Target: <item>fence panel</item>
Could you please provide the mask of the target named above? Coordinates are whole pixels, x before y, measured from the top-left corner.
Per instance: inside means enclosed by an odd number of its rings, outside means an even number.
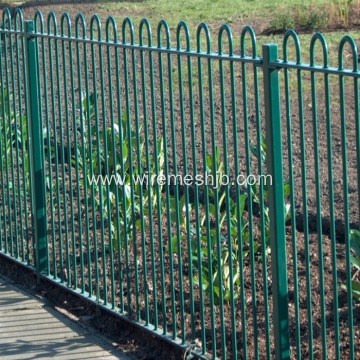
[[[278,60],[272,64],[284,73],[283,84],[284,124],[285,134],[283,141],[286,147],[284,168],[291,192],[290,202],[292,223],[291,234],[292,243],[287,252],[292,255],[288,266],[289,274],[289,296],[294,307],[290,312],[290,328],[294,328],[297,358],[357,358],[358,345],[354,332],[358,326],[356,319],[358,311],[358,304],[352,300],[351,278],[355,276],[350,263],[351,254],[350,245],[359,226],[359,210],[358,201],[359,193],[358,180],[359,157],[357,153],[359,145],[357,132],[358,126],[358,77],[357,52],[354,40],[347,35],[341,40],[338,52],[338,67],[331,67],[329,63],[329,52],[325,38],[317,32],[310,41],[309,64],[302,63],[300,42],[298,37],[294,31],[289,31],[284,35],[283,50],[283,60]],[[295,61],[289,60],[289,53],[295,53]],[[348,60],[345,69],[344,62],[345,47]],[[346,157],[351,152],[351,160]],[[349,289],[345,292],[344,285]]]
[[[191,46],[190,29],[180,21],[172,41],[168,24],[162,20],[153,33],[148,20],[142,20],[137,34],[130,19],[126,18],[119,27],[111,16],[103,27],[98,16],[92,16],[88,27],[81,13],[73,22],[66,12],[59,19],[51,12],[46,18],[38,11],[31,22],[24,22],[20,10],[12,21],[9,11],[4,11],[0,50],[1,116],[1,207],[0,252],[35,267],[41,273],[160,336],[164,336],[203,358],[241,359],[256,358],[324,358],[356,357],[358,353],[359,304],[352,301],[352,287],[356,282],[350,246],[359,228],[359,176],[360,142],[357,52],[355,42],[346,36],[339,46],[339,68],[329,67],[327,46],[323,35],[315,34],[310,47],[310,64],[302,63],[299,39],[293,30],[286,33],[282,44],[283,60],[279,60],[275,45],[263,45],[263,57],[258,57],[256,36],[250,27],[243,28],[238,47],[228,26],[221,26],[214,46],[207,24],[200,24],[196,32],[195,46]],[[353,68],[343,61],[345,51],[353,58]],[[318,66],[317,47],[322,46],[323,64]],[[294,49],[297,61],[288,60]],[[355,129],[350,126],[351,119],[355,119]]]
[[[13,21],[9,11],[5,10],[2,14],[2,24],[7,33],[1,33],[1,46],[0,79],[1,93],[0,104],[1,122],[0,126],[1,138],[0,154],[1,188],[1,232],[0,249],[5,253],[31,266],[35,265],[33,222],[31,217],[33,200],[32,193],[32,180],[29,174],[32,168],[30,156],[28,136],[29,118],[28,96],[25,84],[27,80],[25,43],[24,32],[24,23],[22,13],[17,10]]]

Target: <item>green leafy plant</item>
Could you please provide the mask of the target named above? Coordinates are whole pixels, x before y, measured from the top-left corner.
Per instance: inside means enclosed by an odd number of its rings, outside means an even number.
[[[190,223],[190,234],[187,235],[186,216],[181,216],[181,222],[182,232],[181,241],[185,240],[187,236],[191,236],[191,255],[194,271],[193,282],[200,285],[199,273],[201,268],[201,281],[204,292],[208,299],[213,296],[215,304],[220,304],[220,291],[222,285],[222,290],[224,301],[230,301],[233,289],[235,297],[239,295],[241,270],[239,263],[239,252],[241,251],[244,259],[249,253],[252,245],[254,254],[259,254],[260,251],[265,251],[267,256],[270,251],[270,224],[269,209],[267,204],[268,196],[268,187],[265,183],[263,189],[264,203],[262,209],[264,214],[266,243],[265,249],[260,249],[261,239],[250,239],[249,224],[245,215],[245,207],[248,200],[248,194],[244,191],[236,201],[229,197],[227,206],[230,210],[230,217],[226,214],[225,197],[225,192],[219,190],[219,199],[216,207],[213,201],[215,197],[215,189],[208,187],[209,202],[207,219],[205,204],[200,205],[200,210],[203,215],[199,225],[199,238],[198,240],[196,228]],[[220,159],[220,149],[216,147],[216,153],[212,156],[208,155],[206,159],[206,173],[213,176],[215,167],[219,172],[223,171],[224,165]],[[290,220],[290,204],[285,200],[290,194],[290,186],[287,180],[284,184],[284,208],[284,221]],[[265,138],[262,137],[260,153],[255,145],[251,146],[251,150],[265,166],[266,154],[266,147]],[[253,201],[260,205],[262,201],[260,197],[259,186],[255,184],[250,186]],[[225,231],[227,221],[231,223],[231,247],[228,240],[228,235]],[[178,238],[172,237],[172,252],[178,252]],[[220,231],[220,239],[217,239],[215,224],[217,220]],[[184,196],[180,202],[180,208],[186,210]],[[206,225],[206,220],[210,221],[210,233]],[[257,260],[261,260],[261,256],[257,256]],[[230,258],[232,262],[232,270],[230,266]],[[237,233],[240,228],[241,234]],[[238,225],[239,218],[241,223]]]
[[[352,296],[358,301],[360,301],[360,231],[353,228],[350,232],[350,241],[352,253],[350,255],[350,260],[355,269],[355,273],[352,277],[351,285],[352,283]],[[341,288],[347,289],[347,286],[344,284]]]
[[[95,105],[96,99],[93,94],[88,97],[83,92],[82,99],[82,104],[78,106],[79,113],[78,124],[79,143],[76,148],[80,165],[84,170],[84,181],[87,181],[88,189],[92,188],[89,180],[98,175],[107,176],[109,180],[113,179],[108,185],[99,183],[93,187],[95,193],[93,198],[90,190],[88,199],[89,203],[95,202],[96,211],[102,213],[104,218],[108,218],[115,249],[117,249],[118,240],[123,241],[126,235],[130,239],[133,234],[133,226],[140,227],[142,215],[144,218],[147,214],[147,204],[151,200],[154,209],[158,200],[154,191],[150,200],[147,192],[143,190],[144,185],[140,181],[136,183],[132,180],[143,175],[139,170],[146,167],[145,141],[141,138],[138,145],[138,133],[130,128],[127,114],[123,113],[122,118],[114,122],[112,126],[100,129],[95,125]],[[159,174],[163,173],[164,157],[164,146],[162,137],[157,143],[157,158]],[[150,169],[146,169],[149,174],[155,174],[155,161],[149,153]],[[120,217],[120,227],[118,228],[115,214],[117,210]],[[117,184],[114,179],[120,180],[122,184]],[[75,156],[71,162],[75,164]]]
[[[338,15],[343,26],[348,26],[349,22],[349,20],[350,8],[353,2],[353,0],[332,0],[332,2],[335,6],[337,10],[338,14]]]
[[[286,9],[275,14],[273,18],[270,23],[270,30],[273,32],[284,32],[288,29],[305,28],[309,28],[312,30],[325,28],[328,26],[329,16],[328,12],[319,6],[318,5],[314,6],[303,5],[296,8],[291,9],[290,11]]]
[[[206,228],[204,225],[204,218],[201,227],[201,232],[202,236],[201,241],[201,258],[197,252],[198,245],[195,238],[192,243],[192,257],[194,268],[198,270],[200,265],[202,268],[202,277],[203,289],[208,298],[211,296],[211,287],[213,291],[215,305],[220,303],[220,286],[222,286],[224,301],[230,301],[231,297],[231,290],[234,289],[235,298],[238,296],[240,289],[240,277],[241,271],[239,263],[239,251],[243,251],[244,258],[248,253],[249,237],[248,222],[243,219],[243,214],[247,197],[246,193],[240,196],[240,224],[242,244],[240,242],[240,237],[237,231],[237,206],[235,202],[230,199],[231,225],[231,236],[232,242],[231,247],[226,236],[220,234],[220,243],[221,248],[219,253],[215,229],[211,229],[209,236],[211,243],[211,250],[209,254],[208,239],[206,235]],[[220,213],[220,222],[219,227],[222,229],[227,214]],[[215,217],[214,208],[210,208],[210,215]],[[199,284],[198,273],[194,278],[194,282]],[[212,278],[210,278],[210,265],[212,270]],[[232,259],[232,269],[230,266],[230,256]],[[242,248],[245,243],[247,245],[247,249]],[[231,282],[230,271],[233,275]],[[220,201],[219,205],[223,204]]]
[[[302,18],[304,25],[305,26],[313,30],[326,28],[328,25],[328,16],[326,12],[321,9],[311,9],[308,14],[307,18]]]
[[[3,167],[10,169],[12,165],[13,160],[11,153],[13,150],[13,156],[16,156],[16,149],[18,149],[19,156],[16,160],[19,165],[23,167],[25,173],[28,173],[29,169],[28,137],[26,117],[23,114],[20,118],[20,114],[13,111],[13,107],[8,104],[12,102],[12,93],[9,94],[7,88],[0,89],[2,93],[0,101],[0,124],[2,163]],[[27,191],[29,191],[29,178],[27,175],[25,179]],[[7,179],[9,187],[10,188],[17,185],[11,183],[11,179]]]
[[[242,194],[238,200],[240,203],[240,207],[230,198],[229,200],[230,218],[228,219],[225,209],[225,193],[220,191],[217,208],[213,202],[215,194],[214,189],[209,186],[208,189],[209,200],[208,209],[208,215],[206,215],[206,209],[204,204],[199,205],[201,215],[198,232],[194,224],[186,224],[186,216],[180,216],[181,234],[181,241],[185,241],[190,235],[191,247],[191,256],[194,273],[193,274],[193,282],[198,285],[202,284],[202,288],[208,300],[212,295],[215,304],[220,304],[220,291],[222,290],[224,302],[228,302],[231,298],[232,290],[234,290],[234,296],[237,297],[240,289],[240,279],[241,271],[239,263],[239,252],[243,250],[243,257],[249,253],[249,237],[248,222],[243,218],[247,194]],[[215,175],[213,171],[215,163],[217,171],[221,172],[224,166],[220,159],[220,149],[216,147],[216,153],[212,156],[208,155],[206,159],[206,170],[208,175]],[[181,198],[179,207],[182,211],[191,210],[191,204],[186,204],[185,195]],[[229,244],[228,238],[229,234],[224,233],[225,225],[227,221],[231,222],[231,244]],[[178,240],[176,236],[171,239],[173,253],[178,253]],[[217,233],[214,223],[219,218],[218,225],[220,232],[220,239],[217,238]],[[237,228],[241,228],[241,237],[242,243],[240,243],[240,235]],[[208,232],[207,223],[210,222],[210,232]],[[172,201],[172,208],[175,208],[175,201]],[[199,189],[204,190],[204,185]],[[240,217],[241,223],[237,224]],[[240,216],[237,213],[240,208]],[[187,234],[187,228],[191,229]],[[230,260],[232,260],[232,269],[231,264]],[[254,242],[254,246],[258,245]]]
[[[286,31],[287,29],[291,29],[295,27],[295,21],[293,15],[289,12],[281,12],[276,14],[275,14],[273,18],[270,23],[270,29],[273,31]]]
[[[265,226],[266,248],[265,250],[268,254],[270,251],[270,217],[268,203],[268,195],[269,191],[268,184],[263,183],[263,193],[264,199],[263,210]],[[258,158],[258,161],[261,161],[263,165],[264,170],[266,161],[267,149],[265,137],[263,134],[261,137],[260,150],[256,144],[252,144],[250,148],[252,153]],[[284,192],[284,218],[286,224],[291,218],[291,204],[286,200],[289,198],[291,190],[289,179],[284,182],[283,188]],[[256,183],[251,186],[252,197],[254,202],[261,206],[261,201],[259,187]],[[259,223],[259,228],[261,225]]]

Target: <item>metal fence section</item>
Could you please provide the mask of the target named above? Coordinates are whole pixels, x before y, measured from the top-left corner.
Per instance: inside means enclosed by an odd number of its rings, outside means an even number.
[[[260,58],[254,31],[246,26],[235,42],[230,28],[223,24],[213,46],[207,24],[201,23],[196,32],[196,46],[192,47],[189,27],[183,22],[179,23],[172,42],[168,24],[161,20],[154,34],[147,19],[142,20],[137,33],[127,17],[119,27],[111,16],[103,28],[97,15],[92,17],[88,26],[80,13],[73,23],[66,12],[58,20],[53,12],[45,18],[38,10],[33,20],[25,21],[19,9],[12,18],[6,9],[2,17],[0,57],[0,174],[0,252],[32,267],[40,274],[71,289],[132,322],[189,350],[189,354],[204,358],[223,359],[355,358],[360,352],[359,336],[360,306],[352,298],[352,281],[357,276],[351,262],[351,243],[353,230],[359,230],[360,147],[358,54],[354,40],[346,35],[339,45],[338,67],[330,67],[325,37],[315,33],[310,45],[309,64],[302,63],[299,37],[291,30],[284,35],[281,60],[277,44],[263,45]]]

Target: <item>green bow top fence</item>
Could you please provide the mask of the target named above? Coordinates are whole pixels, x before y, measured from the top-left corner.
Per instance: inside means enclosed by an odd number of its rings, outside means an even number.
[[[118,315],[176,344],[203,358],[240,359],[360,358],[360,339],[359,274],[354,271],[359,264],[360,152],[358,52],[355,42],[346,35],[339,44],[337,68],[329,66],[327,43],[320,33],[311,39],[309,64],[302,63],[299,37],[291,30],[284,35],[280,61],[277,44],[264,45],[259,57],[254,31],[246,26],[235,42],[229,26],[222,26],[212,45],[208,26],[199,24],[193,46],[187,24],[180,22],[172,40],[167,22],[161,21],[154,32],[146,19],[142,20],[136,33],[130,19],[125,19],[119,28],[111,16],[102,29],[98,16],[93,16],[88,26],[80,13],[72,26],[69,14],[65,13],[58,20],[53,12],[45,19],[39,11],[31,21],[25,21],[19,9],[12,18],[6,9],[2,16],[0,56],[0,175],[0,252],[35,269],[41,275],[72,289]]]

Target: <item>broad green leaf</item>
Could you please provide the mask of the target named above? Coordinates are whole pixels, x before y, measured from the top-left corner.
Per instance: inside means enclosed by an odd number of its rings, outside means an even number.
[[[284,197],[289,197],[291,192],[290,181],[288,178],[285,182],[284,187]]]
[[[167,247],[167,251],[170,253],[172,250],[172,253],[177,253],[179,252],[178,245],[178,240],[177,236],[173,236],[171,239],[171,246],[170,248],[170,243],[168,243]]]
[[[240,216],[242,216],[245,208],[247,198],[247,194],[245,193],[244,193],[240,195]]]
[[[355,253],[356,255],[360,257],[360,233],[358,230],[354,229],[350,230],[350,239],[351,247]]]
[[[350,256],[350,260],[353,265],[358,269],[360,270],[360,259],[359,257],[355,257],[351,255]]]
[[[360,282],[353,280],[352,283],[352,294],[355,299],[359,301],[360,301]]]

